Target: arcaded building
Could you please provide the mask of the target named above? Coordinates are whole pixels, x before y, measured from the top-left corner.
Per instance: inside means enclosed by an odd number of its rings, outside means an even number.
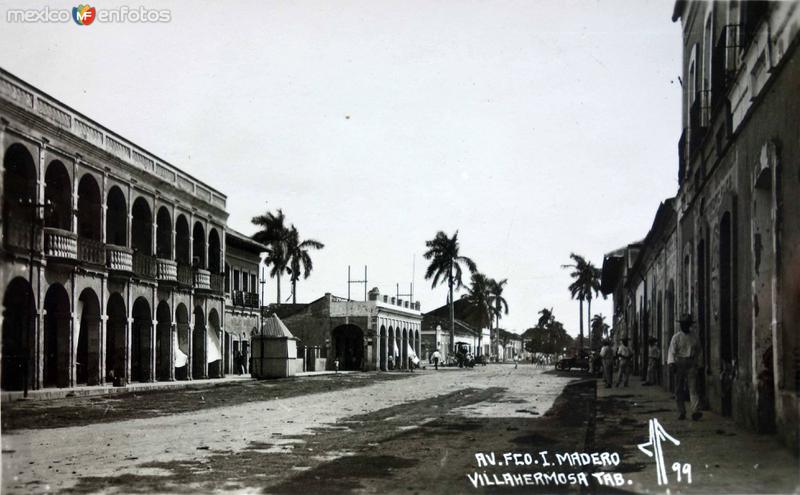
[[[798,391],[800,387],[798,332],[800,328],[800,89],[800,2],[676,2],[673,19],[681,21],[683,52],[683,131],[678,142],[678,190],[676,196],[663,203],[633,263],[628,250],[607,255],[604,265],[604,291],[614,293],[615,327],[624,320],[624,331],[638,340],[638,367],[646,366],[645,336],[659,337],[664,351],[677,327],[676,315],[691,313],[697,321],[695,328],[703,348],[701,386],[708,408],[762,433],[776,431],[787,445],[798,447]],[[669,376],[665,373],[661,380],[669,387]]]
[[[409,357],[413,354],[420,355],[422,316],[419,303],[380,294],[376,287],[369,292],[367,301],[356,301],[327,294],[316,300],[306,304],[289,304],[271,305],[268,310],[278,316],[298,340],[298,347],[308,360],[308,349],[312,349],[314,357],[326,359],[328,370],[338,358],[341,370],[374,370],[407,369]]]
[[[223,315],[225,311],[224,282],[226,195],[5,71],[0,71],[0,157],[3,167],[0,195],[2,199],[0,282],[3,305],[2,334],[2,391],[106,384],[214,377],[222,375]]]

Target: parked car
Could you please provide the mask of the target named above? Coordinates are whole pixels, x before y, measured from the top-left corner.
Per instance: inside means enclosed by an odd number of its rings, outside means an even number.
[[[561,359],[556,363],[555,368],[558,370],[569,371],[574,368],[589,372],[590,364],[590,354],[584,351],[580,356],[569,356]]]

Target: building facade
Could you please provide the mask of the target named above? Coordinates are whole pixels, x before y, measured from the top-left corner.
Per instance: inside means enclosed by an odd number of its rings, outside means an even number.
[[[800,96],[800,32],[800,4],[796,2],[677,2],[675,6],[673,21],[681,20],[683,51],[683,132],[679,140],[678,193],[662,205],[635,261],[616,284],[608,284],[614,295],[616,329],[621,308],[627,334],[658,337],[664,350],[676,328],[676,315],[691,313],[697,321],[695,328],[703,349],[700,385],[708,407],[759,432],[776,432],[787,445],[798,448],[798,417],[800,301]],[[637,367],[646,365],[646,346],[639,345]],[[667,373],[661,376],[665,386],[670,386]],[[609,273],[617,262],[608,263]]]
[[[421,358],[427,359],[434,351],[438,349],[442,357],[443,362],[449,362],[456,358],[450,355],[453,345],[466,345],[475,356],[484,355],[490,355],[491,347],[490,332],[488,328],[480,329],[468,322],[466,316],[469,311],[468,302],[463,299],[457,299],[454,305],[454,337],[451,342],[450,330],[449,305],[444,305],[425,314],[422,323],[422,348],[423,354]],[[498,343],[500,349],[502,344]]]
[[[261,307],[259,293],[259,272],[262,254],[266,251],[267,247],[232,229],[227,229],[226,234],[225,273],[225,328],[226,332],[224,373],[237,373],[234,357],[238,351],[251,357],[250,346],[251,337],[259,333],[261,325]],[[242,364],[245,372],[249,372],[249,362],[245,359]]]
[[[354,301],[328,294],[308,304],[271,304],[268,311],[277,315],[299,341],[298,346],[308,361],[321,357],[327,359],[327,368],[332,370],[335,361],[339,360],[339,370],[375,370],[408,369],[409,357],[413,354],[420,355],[420,334],[422,319],[419,302],[412,302],[381,294],[376,287],[369,292],[367,301]],[[308,358],[310,348],[312,357]]]
[[[223,261],[225,254],[226,196],[5,71],[0,71],[0,157],[4,166],[0,194],[2,201],[0,288],[3,300],[2,331],[2,390],[14,390],[213,377],[222,375],[221,348],[224,331]]]

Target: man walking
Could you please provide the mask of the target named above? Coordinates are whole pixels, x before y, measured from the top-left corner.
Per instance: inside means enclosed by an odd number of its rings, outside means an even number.
[[[627,346],[628,342],[628,338],[623,338],[620,345],[618,346],[616,354],[619,359],[619,372],[616,386],[619,387],[622,385],[624,379],[624,386],[628,387],[630,373],[629,368],[630,360],[633,354],[632,350]]]
[[[438,370],[438,365],[441,358],[441,355],[438,349],[436,350],[435,350],[432,356],[433,361],[435,366],[435,370]]]
[[[603,371],[603,377],[607,388],[611,388],[613,384],[613,362],[614,356],[610,341],[606,338],[600,351],[600,356],[602,361]]]
[[[672,338],[669,346],[667,360],[670,371],[675,373],[676,387],[676,402],[680,420],[686,419],[686,409],[685,404],[687,387],[692,411],[692,420],[697,421],[703,416],[699,409],[699,398],[697,390],[697,370],[700,357],[700,348],[697,339],[691,332],[691,327],[694,322],[692,314],[685,314],[679,321],[681,331],[676,333]]]

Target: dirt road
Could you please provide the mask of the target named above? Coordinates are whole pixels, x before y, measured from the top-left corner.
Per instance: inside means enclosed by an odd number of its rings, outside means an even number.
[[[318,390],[307,386],[305,394],[269,397],[270,382],[250,385],[252,401],[224,405],[225,388],[213,391],[219,405],[194,411],[173,401],[176,413],[165,412],[158,393],[122,399],[139,402],[132,412],[146,417],[99,422],[79,421],[82,404],[65,403],[69,414],[51,405],[49,413],[69,427],[3,430],[3,493],[21,493],[36,491],[93,492],[295,492],[461,492],[475,489],[466,475],[475,470],[475,453],[485,451],[581,449],[584,445],[586,418],[590,415],[581,410],[578,387],[562,395],[570,378],[545,373],[531,366],[518,367],[497,365],[467,370],[427,371],[371,381],[377,374],[361,375],[362,382],[347,385],[345,376],[320,378]],[[231,387],[229,393],[241,397],[242,391]],[[196,398],[202,391],[188,391]]]

